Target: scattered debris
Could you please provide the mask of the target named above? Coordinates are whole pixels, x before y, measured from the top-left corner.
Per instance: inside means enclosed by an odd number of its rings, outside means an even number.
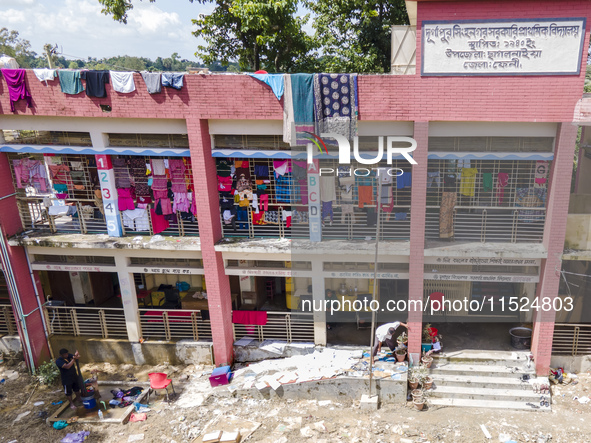
[[[487,429],[484,424],[481,424],[480,427],[484,435],[487,439],[491,439],[492,437],[492,436]]]

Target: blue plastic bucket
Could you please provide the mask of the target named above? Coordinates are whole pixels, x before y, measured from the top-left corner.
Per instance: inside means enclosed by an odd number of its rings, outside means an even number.
[[[422,349],[422,352],[425,353],[431,350],[432,348],[432,344],[428,343],[430,344],[423,344],[421,345]]]
[[[97,404],[96,400],[93,395],[92,397],[83,397],[82,400],[84,408],[89,409],[93,409],[95,408]]]

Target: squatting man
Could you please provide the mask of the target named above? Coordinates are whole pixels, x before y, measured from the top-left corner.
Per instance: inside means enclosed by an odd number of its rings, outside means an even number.
[[[385,343],[390,349],[393,353],[395,350],[397,345],[395,340],[393,338],[394,333],[395,335],[397,328],[401,326],[405,327],[409,332],[410,330],[408,324],[397,321],[391,323],[387,323],[378,327],[375,332],[375,336],[374,345],[372,352],[372,364],[375,356],[381,351],[382,343]]]

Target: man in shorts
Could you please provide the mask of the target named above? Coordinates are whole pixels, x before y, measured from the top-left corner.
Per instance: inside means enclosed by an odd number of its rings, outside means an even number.
[[[76,409],[77,407],[72,398],[73,391],[77,394],[78,406],[80,405],[80,393],[79,378],[74,365],[80,356],[78,350],[74,354],[70,354],[67,349],[62,348],[59,352],[60,357],[56,359],[56,365],[60,370],[61,380],[64,387],[65,393],[72,409]]]

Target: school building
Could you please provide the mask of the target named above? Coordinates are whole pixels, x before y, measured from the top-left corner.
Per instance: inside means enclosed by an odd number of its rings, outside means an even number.
[[[448,348],[506,349],[510,326],[532,325],[531,348],[538,374],[547,374],[553,354],[583,353],[591,319],[585,317],[585,275],[589,273],[591,205],[588,201],[591,159],[585,151],[591,132],[583,131],[576,179],[571,178],[579,128],[591,124],[591,99],[583,96],[588,51],[591,3],[581,0],[407,1],[411,27],[394,27],[392,73],[388,75],[334,74],[264,76],[218,73],[164,75],[154,83],[141,73],[111,76],[110,82],[66,70],[42,82],[33,70],[25,70],[25,83],[32,100],[11,101],[6,79],[0,80],[0,247],[3,273],[0,333],[20,336],[26,359],[37,364],[49,358],[49,347],[77,347],[90,358],[115,362],[212,361],[217,365],[233,362],[234,342],[244,336],[323,345],[370,345],[370,314],[345,308],[333,313],[302,311],[303,301],[324,302],[329,288],[339,300],[368,300],[375,294],[382,307],[413,301],[428,302],[442,295],[456,305],[444,312],[418,309],[378,312],[377,321],[409,321],[409,349],[416,356],[420,354],[423,324],[437,326]],[[415,139],[414,164],[397,154],[388,165],[387,147]],[[336,133],[351,144],[350,164],[343,161],[330,135]],[[102,98],[72,91],[90,83],[106,88]],[[571,184],[576,187],[578,205],[569,211]],[[378,164],[366,164],[379,150],[381,139],[384,149]],[[379,167],[396,171],[394,175],[370,173]],[[318,152],[315,134],[328,145]],[[315,161],[307,163],[309,145]],[[376,269],[376,231],[379,237]]]

